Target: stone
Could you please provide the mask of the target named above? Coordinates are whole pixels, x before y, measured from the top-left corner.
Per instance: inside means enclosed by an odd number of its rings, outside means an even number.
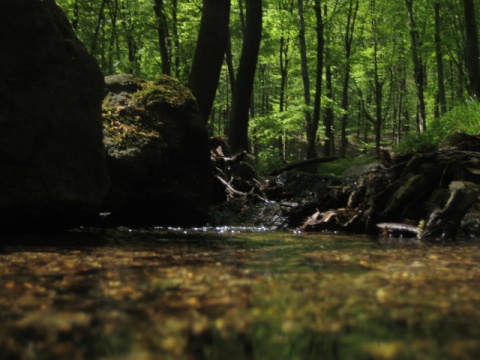
[[[343,178],[355,179],[360,177],[368,173],[377,171],[381,166],[378,162],[374,162],[367,164],[355,165],[350,167],[343,172],[342,175]]]
[[[85,224],[98,213],[101,203],[109,185],[102,139],[101,104],[104,92],[104,79],[99,67],[76,36],[65,15],[53,0],[1,0],[0,6],[0,123],[0,226],[2,230],[13,230],[62,229]]]
[[[197,104],[189,89],[180,84],[176,79],[164,75],[153,82],[146,82],[128,75],[121,74],[106,77],[107,91],[103,104],[105,135],[105,144],[108,154],[107,161],[112,184],[103,207],[110,214],[106,219],[107,225],[119,225],[139,227],[146,226],[185,226],[204,225],[208,220],[208,209],[211,196],[213,179],[207,130]]]

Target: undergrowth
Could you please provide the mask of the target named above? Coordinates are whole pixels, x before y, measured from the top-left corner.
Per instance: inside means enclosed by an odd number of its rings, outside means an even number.
[[[462,132],[466,134],[473,135],[480,134],[480,102],[472,99],[469,100],[455,106],[441,117],[433,120],[427,125],[427,131],[420,133],[416,131],[409,132],[393,150],[397,153],[405,153],[417,151],[426,151],[438,149],[440,147],[448,146],[450,137],[456,133]]]

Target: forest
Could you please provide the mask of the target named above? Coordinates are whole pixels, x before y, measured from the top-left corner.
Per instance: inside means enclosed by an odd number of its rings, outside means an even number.
[[[368,0],[233,0],[229,3],[223,0],[108,0],[96,1],[58,0],[79,37],[100,65],[104,74],[130,73],[151,80],[162,74],[170,75],[200,90],[194,91],[208,121],[210,135],[226,138],[232,151],[246,150],[254,155],[260,169],[268,170],[286,163],[322,156],[336,156],[340,158],[372,158],[383,148],[400,152],[434,149],[446,143],[450,135],[460,131],[470,134],[480,133],[479,113],[480,75],[476,5],[474,0]],[[195,69],[194,63],[199,47],[212,55],[206,60],[219,63],[219,74],[214,76]],[[213,104],[198,97],[214,93]],[[224,40],[225,46],[219,51],[214,45]],[[204,37],[198,36],[204,24]]]

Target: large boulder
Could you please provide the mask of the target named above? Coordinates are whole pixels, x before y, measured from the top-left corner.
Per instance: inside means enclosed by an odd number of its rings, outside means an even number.
[[[210,201],[213,176],[212,174],[206,125],[201,116],[196,102],[190,91],[176,80],[167,76],[162,76],[154,82],[143,81],[131,75],[120,74],[105,77],[107,93],[103,103],[105,136],[105,144],[108,154],[107,161],[112,184],[104,205],[104,210],[111,213],[106,221],[111,225],[142,226],[189,226],[205,224],[208,219],[208,205]]]
[[[103,76],[96,63],[75,35],[65,15],[53,0],[0,0],[0,223],[1,230],[16,230],[69,227],[84,223],[96,214],[109,185],[105,161],[105,152],[102,140],[101,103],[103,96]]]

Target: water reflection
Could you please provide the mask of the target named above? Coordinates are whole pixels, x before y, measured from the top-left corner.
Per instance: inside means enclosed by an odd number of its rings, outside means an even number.
[[[480,308],[479,243],[433,244],[336,235],[283,233],[251,228],[148,229],[138,230],[121,228],[109,230],[83,229],[69,235],[43,239],[43,246],[31,246],[38,239],[32,238],[19,245],[15,238],[4,244],[0,256],[0,354],[2,358],[61,358],[75,356],[79,358],[126,359],[419,359],[479,358],[480,354]]]

